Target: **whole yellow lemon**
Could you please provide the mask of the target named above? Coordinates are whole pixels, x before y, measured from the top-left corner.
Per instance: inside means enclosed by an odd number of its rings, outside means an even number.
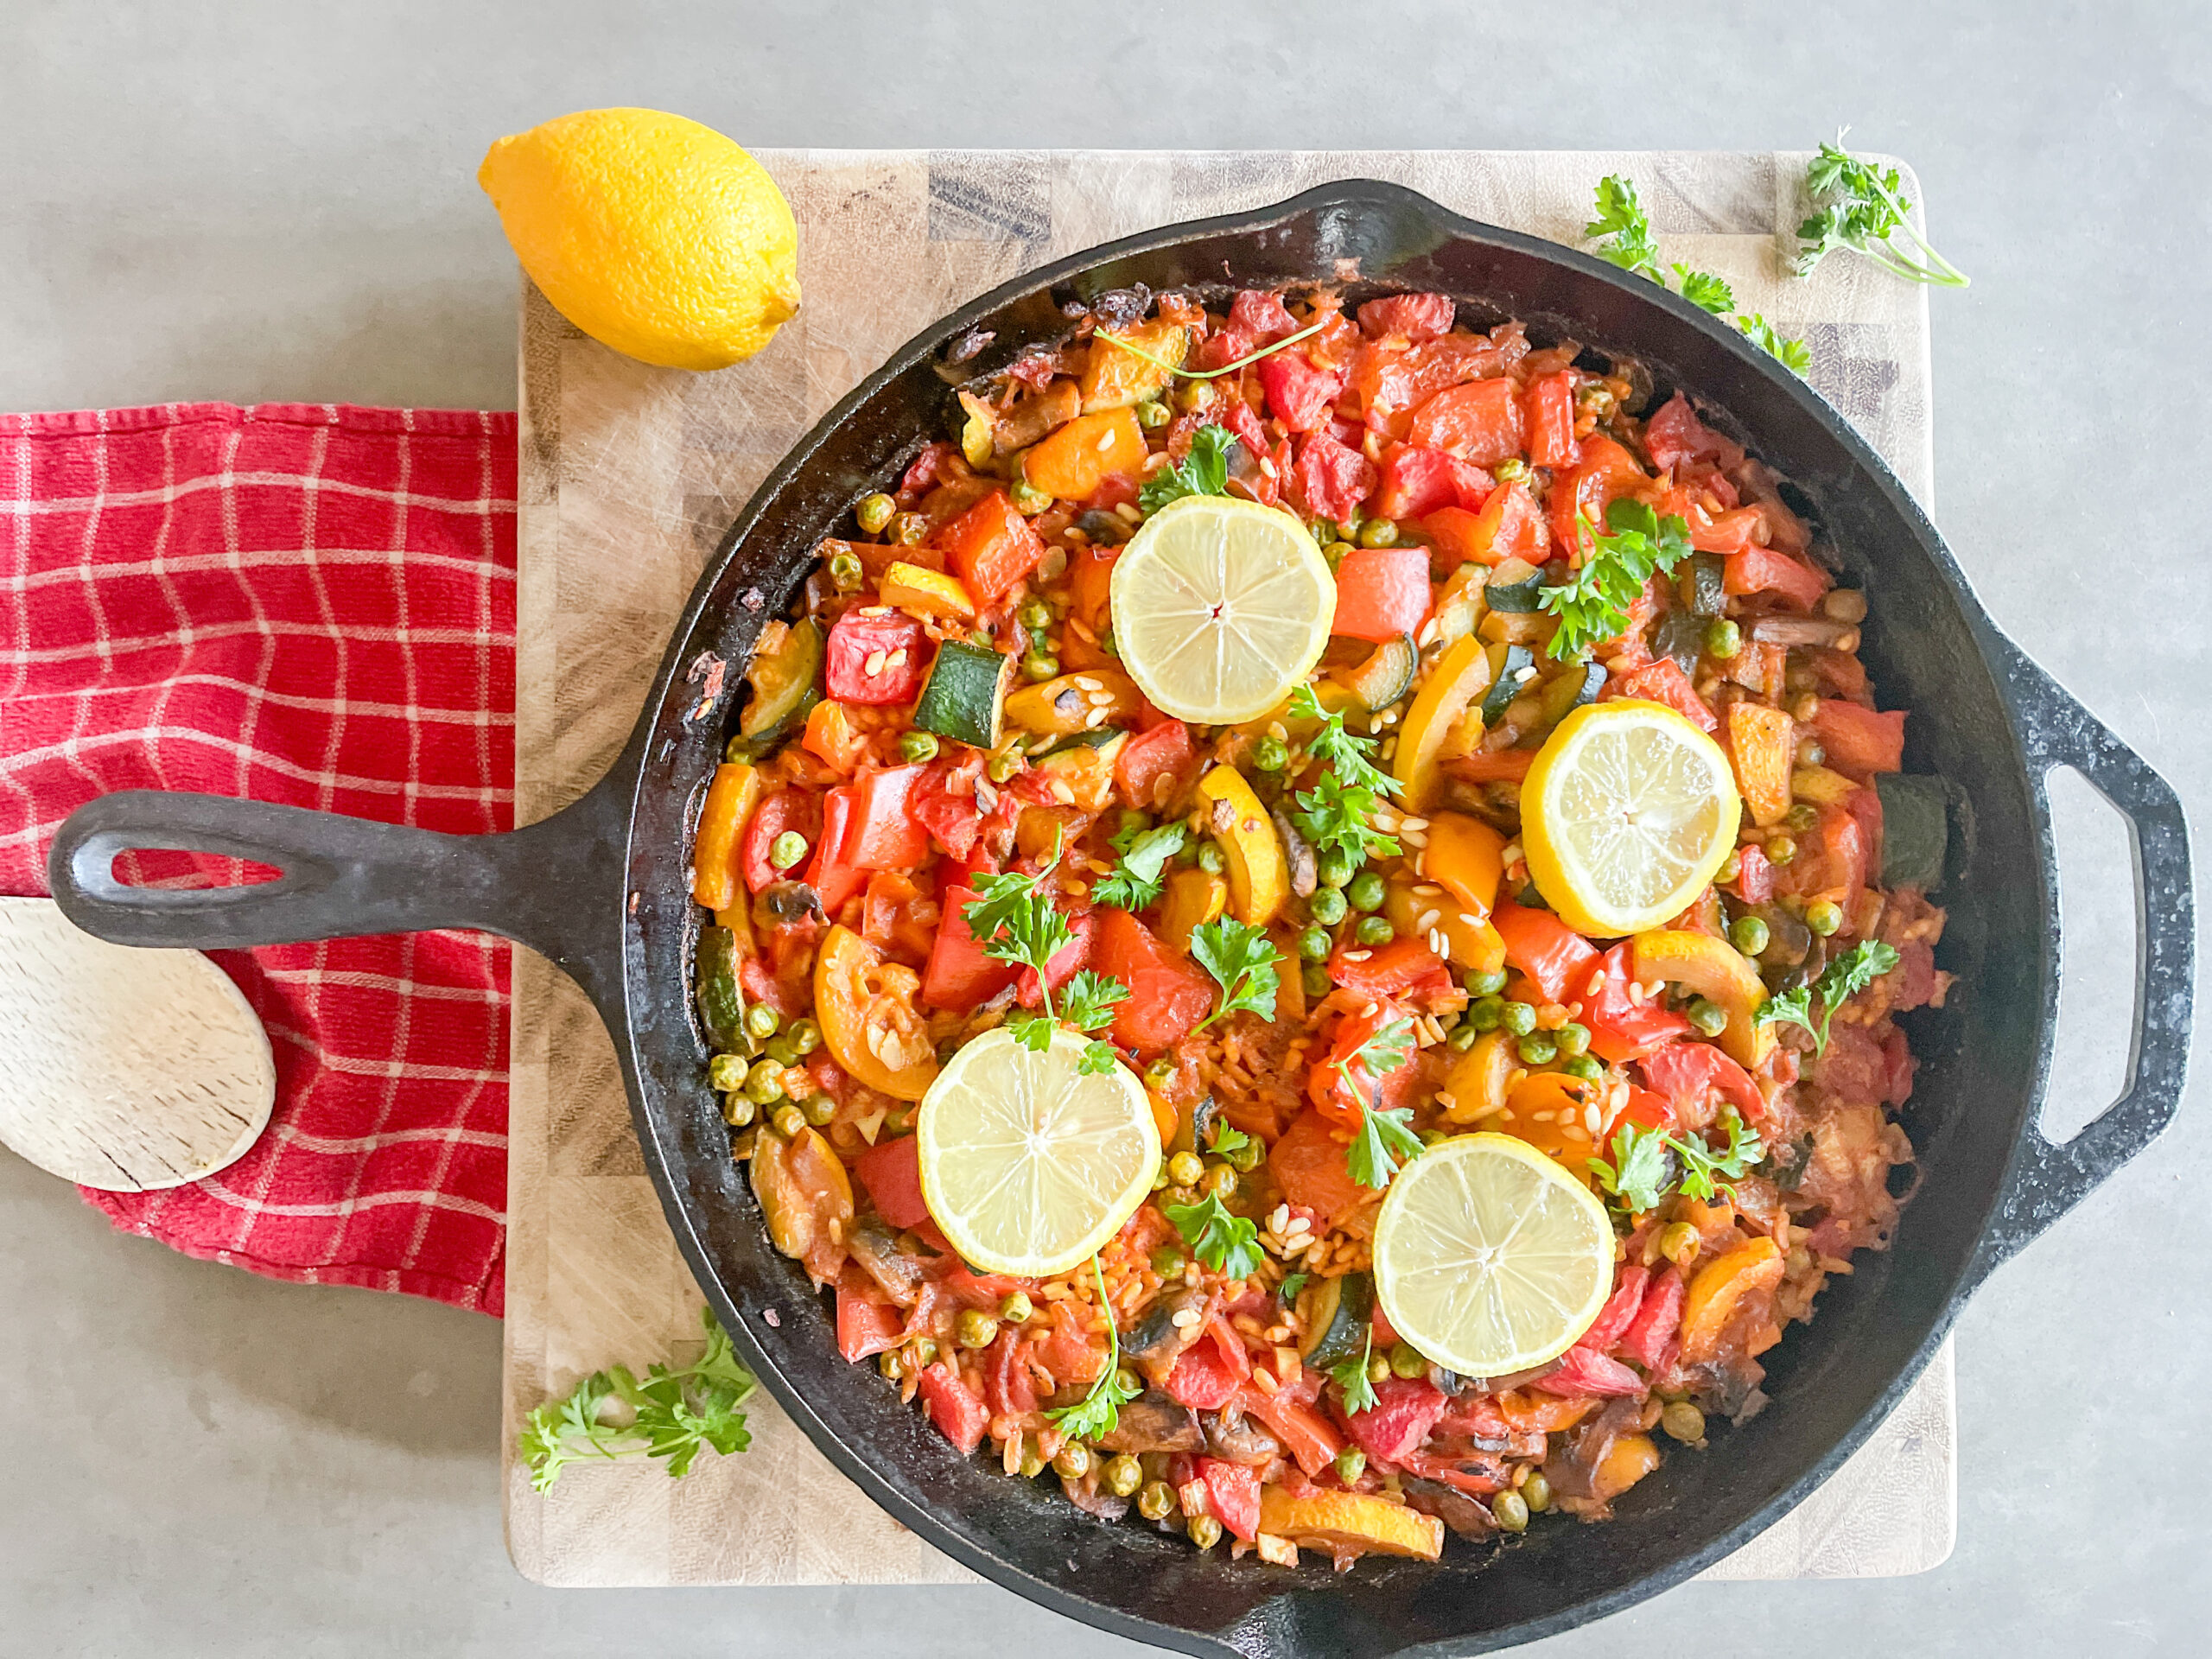
[[[525,271],[565,318],[608,346],[652,365],[704,371],[726,366],[759,352],[798,308],[797,230],[789,204],[768,175],[740,145],[705,125],[675,115],[645,109],[615,108],[572,113],[493,143],[477,174]]]

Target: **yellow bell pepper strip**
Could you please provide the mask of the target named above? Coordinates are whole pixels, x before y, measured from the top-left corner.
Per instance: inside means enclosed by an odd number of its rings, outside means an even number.
[[[1082,381],[1082,408],[1086,413],[1125,409],[1165,391],[1174,370],[1182,366],[1190,346],[1190,334],[1182,327],[1164,318],[1154,318],[1117,331],[1116,336],[1138,349],[1127,350],[1109,340],[1094,339]]]
[[[1156,931],[1166,942],[1187,956],[1192,934],[1198,927],[1217,921],[1225,912],[1229,899],[1229,884],[1222,875],[1194,868],[1178,871],[1168,880]]]
[[[1426,938],[1430,931],[1441,932],[1446,947],[1443,954],[1455,965],[1471,972],[1497,972],[1505,965],[1506,942],[1486,918],[1486,906],[1478,910],[1463,910],[1456,893],[1419,893],[1414,889],[1421,883],[1394,879],[1387,887],[1383,912],[1402,938]],[[1434,866],[1433,842],[1428,864]]]
[[[1369,1552],[1433,1560],[1440,1556],[1445,1525],[1440,1519],[1377,1496],[1315,1487],[1295,1497],[1280,1484],[1270,1484],[1262,1487],[1258,1532],[1325,1551],[1348,1546]]]
[[[1788,713],[1760,704],[1746,702],[1732,704],[1727,712],[1726,747],[1737,778],[1739,792],[1756,824],[1767,828],[1779,822],[1790,808],[1791,772],[1795,746],[1794,723]]]
[[[1845,806],[1850,796],[1860,787],[1851,779],[1824,766],[1796,768],[1790,777],[1790,790],[1794,798],[1821,805]]]
[[[1435,814],[1431,820],[1427,851],[1421,862],[1426,878],[1446,887],[1461,909],[1485,919],[1491,914],[1503,876],[1505,837],[1491,826],[1465,814],[1446,811]]]
[[[1031,486],[1060,499],[1082,501],[1096,492],[1106,478],[1117,475],[1135,476],[1141,472],[1149,452],[1139,421],[1132,410],[1122,408],[1079,416],[1028,449],[1023,460],[1023,475]]]
[[[1446,739],[1470,704],[1490,688],[1491,668],[1482,642],[1471,636],[1459,642],[1444,655],[1422,685],[1405,718],[1392,762],[1393,772],[1403,787],[1402,798],[1406,811],[1416,814],[1425,811],[1433,799],[1440,775],[1440,758]]]
[[[916,1008],[919,976],[902,964],[885,963],[873,948],[850,930],[838,925],[828,931],[817,955],[813,982],[816,1016],[832,1058],[856,1080],[899,1100],[919,1101],[939,1070],[925,1017]]]
[[[1684,930],[1656,930],[1637,935],[1631,944],[1636,977],[1640,982],[1674,982],[1720,1006],[1729,1019],[1718,1040],[1719,1048],[1747,1070],[1755,1071],[1770,1054],[1776,1043],[1772,1028],[1755,1024],[1756,1013],[1767,998],[1766,988],[1751,963],[1727,942],[1708,934]]]
[[[761,783],[757,769],[740,762],[719,765],[706,796],[694,845],[693,897],[705,909],[719,912],[733,908],[740,887],[737,856],[744,830],[761,794]]]
[[[1515,1039],[1502,1030],[1494,1030],[1479,1036],[1471,1049],[1451,1065],[1445,1090],[1452,1099],[1444,1112],[1448,1121],[1455,1124],[1478,1124],[1507,1109],[1512,1073],[1521,1065],[1513,1046]]]
[[[1288,891],[1288,869],[1281,841],[1268,812],[1242,774],[1226,764],[1217,764],[1201,779],[1198,789],[1204,826],[1211,828],[1225,855],[1230,890],[1230,912],[1239,922],[1264,926],[1280,912]]]
[[[880,583],[880,601],[923,620],[971,621],[976,613],[974,601],[957,577],[905,562],[895,562],[887,568]]]
[[[1761,1236],[1729,1250],[1699,1269],[1689,1284],[1681,1325],[1681,1358],[1686,1364],[1699,1364],[1713,1358],[1726,1325],[1747,1294],[1770,1289],[1780,1282],[1785,1268],[1779,1245],[1770,1237]]]
[[[1005,702],[1006,721],[1023,731],[1064,737],[1084,730],[1124,724],[1134,719],[1142,704],[1141,695],[1129,677],[1115,671],[1095,670],[1065,675],[1010,694]]]

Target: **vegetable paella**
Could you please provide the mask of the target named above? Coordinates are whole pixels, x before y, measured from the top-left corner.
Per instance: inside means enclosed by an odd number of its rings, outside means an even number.
[[[1447,1531],[1478,1539],[1610,1511],[1662,1458],[1762,1408],[1763,1354],[1896,1224],[1914,1153],[1897,1118],[1916,1066],[1896,1015],[1942,1001],[1942,784],[1903,773],[1904,712],[1878,710],[1859,653],[1868,597],[1836,583],[1775,474],[1633,365],[1462,321],[1451,298],[1413,292],[1350,302],[1329,288],[1228,298],[1118,291],[957,395],[956,441],[931,441],[827,543],[793,614],[766,626],[696,833],[696,1001],[715,1086],[772,1242],[835,1297],[836,1338],[961,1450],[1058,1484],[1084,1511],[1274,1561],[1440,1554]]]

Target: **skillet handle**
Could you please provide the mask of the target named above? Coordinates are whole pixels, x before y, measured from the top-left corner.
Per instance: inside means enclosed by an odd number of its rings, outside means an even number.
[[[2134,1014],[2126,1087],[2121,1096],[2067,1144],[2053,1144],[2031,1120],[1976,1259],[1974,1277],[1979,1279],[2034,1239],[2163,1133],[2177,1112],[2186,1080],[2193,1008],[2194,898],[2186,818],[2175,791],[2152,768],[2010,642],[2000,639],[2010,696],[2033,792],[2048,825],[2047,773],[2055,766],[2071,766],[2086,777],[2128,824],[2135,881],[2139,947]]]
[[[588,794],[554,817],[505,835],[449,835],[278,804],[194,793],[129,790],[99,798],[75,810],[59,829],[47,860],[49,889],[65,916],[91,935],[124,945],[226,949],[398,931],[467,927],[497,933],[534,947],[575,977],[595,999],[619,977],[620,931],[607,914],[608,893],[620,891],[623,818],[615,784],[620,766]],[[125,885],[113,873],[118,855],[134,849],[180,850],[243,859],[276,868],[276,879],[243,886],[178,890]]]

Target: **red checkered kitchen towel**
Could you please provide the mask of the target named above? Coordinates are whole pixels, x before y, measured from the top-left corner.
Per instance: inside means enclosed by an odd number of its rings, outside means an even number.
[[[516,453],[512,414],[272,405],[194,404],[0,419],[0,893],[40,895],[53,832],[75,806],[112,790],[157,787],[246,797],[460,833],[512,827]],[[503,1306],[510,958],[507,945],[484,935],[445,933],[341,940],[213,955],[260,1014],[276,1057],[277,1100],[270,1128],[243,1160],[206,1180],[161,1193],[84,1195],[123,1230],[276,1278],[404,1291],[498,1315]],[[237,879],[230,861],[146,854],[137,880],[175,883]]]

